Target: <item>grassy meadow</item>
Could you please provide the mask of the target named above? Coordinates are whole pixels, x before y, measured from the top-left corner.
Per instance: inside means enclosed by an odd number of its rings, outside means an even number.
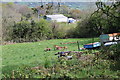
[[[0,59],[0,63],[2,63],[0,67],[0,70],[2,70],[2,78],[6,80],[10,78],[11,79],[18,78],[22,79],[29,78],[33,79],[34,78],[66,78],[64,79],[71,78],[75,79],[84,78],[100,78],[105,79],[120,78],[120,47],[119,40],[117,40],[117,42],[119,44],[107,46],[102,46],[98,48],[94,49],[87,49],[83,48],[83,45],[90,43],[96,42],[100,42],[99,38],[97,37],[104,33],[105,34],[112,34],[113,40],[110,41],[116,41],[117,38],[119,38],[119,35],[115,35],[112,33],[119,33],[120,31],[120,22],[119,24],[120,18],[119,11],[120,3],[116,1],[109,5],[108,4],[101,1],[96,1],[98,2],[95,2],[97,9],[94,11],[87,10],[87,12],[82,10],[77,9],[73,9],[66,5],[60,6],[62,4],[57,5],[49,4],[42,4],[38,6],[31,8],[27,6],[23,5],[18,5],[14,3],[4,3],[0,4],[0,7],[2,7],[2,30],[0,33],[2,33],[2,44],[4,45],[0,45],[0,50],[2,54],[0,54],[1,58]],[[63,20],[63,17],[59,18],[60,17],[56,17],[56,21],[51,18],[50,22],[42,18],[47,18],[46,14],[47,15],[51,15],[53,14],[62,14],[66,16],[67,17],[75,19],[77,21],[74,23],[64,22],[58,22],[57,20],[59,19]],[[56,49],[58,48],[61,50],[55,50],[54,47],[56,45],[61,47],[56,47]],[[52,49],[49,51],[45,51],[46,47]],[[77,43],[64,44],[60,44],[63,43],[68,43],[71,42],[75,42]],[[61,52],[61,55],[55,55],[59,52]],[[81,50],[78,50],[78,44]],[[68,51],[65,55],[64,51]],[[106,36],[102,37],[106,39]],[[94,40],[93,38],[89,37],[94,37]],[[108,40],[108,35],[107,38]],[[1,78],[1,73],[0,76]]]
[[[82,54],[82,58],[79,60],[75,58],[74,58],[71,60],[59,60],[57,56],[58,55],[53,55],[57,52],[62,51],[78,51],[78,48],[77,43],[69,44],[59,44],[62,43],[75,42],[79,41],[80,47],[82,48],[84,44],[91,43],[93,39],[89,38],[81,38],[79,39],[60,39],[46,40],[38,42],[24,43],[19,43],[7,45],[3,45],[2,48],[2,76],[3,78],[7,77],[11,77],[13,71],[16,71],[15,78],[20,78],[21,73],[23,75],[22,78],[44,78],[48,77],[56,78],[63,77],[63,79],[66,75],[66,77],[75,78],[85,78],[89,77],[93,78],[98,77],[98,78],[102,76],[103,77],[107,78],[108,77],[117,77],[118,73],[115,72],[110,70],[108,67],[109,66],[108,63],[110,62],[103,60],[101,60],[97,62],[88,62],[91,61],[95,56],[96,55],[92,54],[94,52],[98,50],[93,50],[93,52],[90,49],[90,53],[84,54]],[[66,46],[69,48],[66,50],[54,50],[54,45],[62,46]],[[26,69],[26,66],[30,68],[31,68],[39,66],[43,66],[44,67],[36,71],[36,69],[32,71]],[[45,52],[44,50],[46,47],[51,48],[53,49],[50,51]],[[93,40],[95,41],[99,41],[98,37]],[[53,67],[54,65],[55,69],[54,71]],[[89,59],[85,58],[88,57]],[[104,76],[105,75],[107,76]]]
[[[54,46],[53,48],[54,45],[62,46],[66,46],[69,48],[66,51],[78,51],[78,47],[76,43],[72,44],[59,44],[61,43],[74,42],[79,41],[80,45],[80,47],[84,47],[82,45],[87,43],[92,42],[92,39],[88,38],[89,39],[80,38],[82,39],[61,39],[47,40],[38,42],[26,43],[20,43],[7,45],[3,45],[2,48],[2,67],[3,73],[7,71],[17,69],[15,68],[21,65],[25,65],[36,66],[38,64],[44,65],[45,61],[46,58],[49,62],[50,63],[52,63],[53,60],[57,61],[55,60],[57,60],[57,56],[53,54],[60,51],[64,51],[66,50],[54,50]],[[43,50],[47,47],[52,48],[52,50],[47,52],[46,52]],[[97,37],[96,40],[98,40]]]
[[[59,52],[59,50],[54,50],[54,46],[53,48],[54,45],[62,46],[66,46],[68,47],[67,51],[77,51],[78,49],[78,47],[76,43],[72,44],[59,44],[61,43],[74,42],[79,41],[81,45],[79,46],[83,47],[82,44],[86,44],[87,43],[92,42],[92,40],[88,38],[89,39],[61,39],[47,40],[39,42],[27,43],[21,43],[6,45],[2,46],[2,50],[3,66],[12,65],[26,64],[30,64],[32,62],[40,62],[40,63],[44,62],[45,56],[43,55],[46,55],[49,59],[53,58],[53,59],[55,58],[54,54],[55,52]],[[52,50],[52,51],[45,52],[44,49],[48,47],[53,49]]]

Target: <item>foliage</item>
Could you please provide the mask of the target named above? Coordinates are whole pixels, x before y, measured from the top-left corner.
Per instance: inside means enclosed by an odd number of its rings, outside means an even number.
[[[51,33],[51,31],[49,27],[49,23],[42,19],[38,22],[31,21],[31,23],[27,21],[22,21],[18,23],[13,26],[13,31],[12,35],[11,35],[13,40],[15,41],[13,42],[18,42],[33,41],[39,41],[40,40],[49,38],[49,37]]]
[[[113,3],[110,5],[108,5],[102,2],[96,2],[96,7],[97,5],[98,10],[94,12],[91,16],[78,23],[78,24],[75,31],[76,31],[76,35],[72,37],[94,37],[98,36],[102,34],[115,33],[119,32],[120,30],[119,20],[120,18],[119,19],[120,15],[119,16],[120,9],[119,11],[120,4],[119,2]],[[75,34],[74,31],[73,34]]]
[[[70,12],[71,17],[75,18],[76,19],[80,19],[81,18],[80,13],[81,15],[81,11],[77,9],[72,9]]]
[[[111,54],[111,58],[112,56],[114,61],[115,60],[120,61],[120,53],[119,55],[120,51],[120,44],[116,44],[118,45],[114,45],[110,47],[110,51],[111,50],[109,54]]]
[[[70,8],[64,5],[61,5],[60,8],[60,13],[63,14],[69,14],[70,10]]]
[[[119,13],[120,9],[119,11],[120,3],[118,2],[113,3],[109,5],[108,5],[102,2],[98,2],[96,3],[98,10],[93,13],[92,17],[93,17],[95,22],[94,23],[95,26],[99,32],[99,34],[104,33],[112,33],[119,32],[120,28],[119,23],[120,16]]]
[[[1,5],[2,9],[2,37],[3,41],[11,41],[11,36],[9,35],[11,35],[13,30],[12,29],[15,24],[21,21],[28,21],[32,19],[32,20],[36,21],[35,15],[34,15],[32,10],[28,7],[23,5],[17,5],[13,3],[4,3]]]
[[[96,29],[94,29],[94,27],[92,23],[92,19],[86,19],[83,21],[78,23],[78,24],[75,30],[77,32],[73,33],[75,34],[74,37],[94,37],[98,36],[98,32],[97,34]]]
[[[50,28],[51,26],[52,31],[53,35],[52,33],[53,37],[51,38],[53,38],[57,39],[55,38],[60,39],[61,37],[61,39],[69,37],[68,34],[69,36],[69,32],[70,28],[71,30],[76,27],[76,24],[71,24],[65,23],[51,22]],[[71,33],[70,35],[72,35]]]
[[[107,47],[103,47],[101,51],[102,53],[103,55],[104,53],[103,58],[117,61],[120,61],[120,53],[119,55],[120,52],[119,47],[120,49],[120,44],[116,44],[116,45],[109,46]]]

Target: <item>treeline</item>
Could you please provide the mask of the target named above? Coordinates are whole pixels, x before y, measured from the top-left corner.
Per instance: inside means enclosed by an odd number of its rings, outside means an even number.
[[[11,41],[13,38],[14,42],[21,42],[32,41],[36,41],[44,39],[42,38],[46,39],[50,37],[52,33],[51,32],[50,27],[49,29],[49,25],[48,22],[47,24],[45,20],[41,20],[38,22],[31,21],[31,22],[26,21],[22,21],[18,23],[17,23],[14,25],[10,36],[11,36]]]
[[[11,34],[13,30],[12,30],[14,25],[19,22],[25,20],[23,21],[29,20],[33,20],[37,21],[36,15],[32,13],[34,12],[28,7],[24,5],[17,5],[13,3],[2,3],[3,4],[0,4],[1,9],[2,7],[2,32],[0,32],[2,35],[2,41],[11,41],[12,36],[11,38],[10,34]]]
[[[94,37],[98,36],[102,34],[107,34],[120,32],[120,21],[119,23],[120,19],[120,2],[110,3],[109,4],[109,5],[105,3],[101,2],[96,2],[96,5],[98,9],[88,18],[87,18],[83,21],[78,23],[77,27],[73,32],[71,35],[73,36],[71,37]]]
[[[94,12],[92,10],[88,12],[86,11],[88,10],[85,11],[77,9],[73,9],[65,5],[62,5],[58,4],[60,5],[49,3],[47,4],[46,4],[39,6],[35,8],[32,8],[32,9],[34,13],[34,14],[38,14],[39,12],[40,16],[42,16],[54,14],[62,14],[68,17],[70,17],[76,19],[82,19],[86,17],[85,14],[89,15],[87,14]]]
[[[43,40],[50,39],[54,39],[58,38],[57,39],[61,38],[65,38],[66,34],[65,36],[65,32],[61,26],[55,22],[49,22],[43,19],[40,19],[40,21],[35,21],[33,20],[29,21],[25,20],[27,21],[21,21],[17,23],[14,24],[14,26],[11,26],[11,30],[9,32],[9,38],[7,38],[7,41],[18,42],[33,42]]]
[[[38,20],[34,19],[33,14],[35,14],[35,10],[34,9],[32,14],[31,14],[28,13],[26,16],[20,18],[18,22],[12,21],[12,25],[7,25],[7,27],[3,27],[3,40],[6,41],[21,42],[38,41],[48,39],[55,39],[66,38],[70,38],[93,37],[97,37],[102,34],[104,34],[120,32],[120,22],[119,24],[120,18],[120,2],[110,3],[109,5],[105,3],[101,2],[96,2],[96,5],[98,9],[90,16],[81,21],[78,22],[76,27],[74,27],[68,28],[73,24],[68,24],[67,26],[69,27],[65,27],[67,23],[63,23],[49,22],[43,19]],[[5,17],[2,19],[4,20],[3,25],[6,25],[6,23],[10,23],[8,22],[14,19],[9,20]],[[13,15],[11,15],[7,17],[9,17],[9,18]],[[63,25],[61,27],[61,24],[65,24]],[[76,11],[77,13],[80,11]],[[78,16],[77,14],[76,18]],[[52,8],[51,9],[52,11]],[[67,12],[66,13],[67,15]],[[4,31],[5,30],[7,31]]]
[[[48,22],[44,20],[41,20],[41,19],[44,15],[56,13],[61,13],[67,16],[73,17],[76,18],[80,18],[78,12],[80,13],[80,11],[78,10],[74,10],[74,13],[72,13],[71,9],[66,6],[63,5],[59,6],[55,5],[55,6],[50,3],[45,5],[40,6],[36,8],[32,8],[32,9],[27,6],[19,5],[12,3],[4,3],[6,4],[1,4],[0,7],[2,7],[3,11],[2,12],[2,33],[1,31],[2,37],[2,41],[18,42],[33,41],[37,41],[45,39],[61,38],[65,38],[67,34],[68,31],[66,30],[64,30],[64,25],[61,26],[61,25],[55,22]],[[38,12],[39,14],[39,18],[40,18],[38,21]],[[38,26],[41,30],[41,32],[38,28]],[[40,27],[42,26],[42,25],[46,27]],[[75,16],[73,15],[78,14]],[[63,24],[65,24],[64,22]],[[40,28],[44,28],[42,29]],[[42,31],[43,30],[43,33]]]

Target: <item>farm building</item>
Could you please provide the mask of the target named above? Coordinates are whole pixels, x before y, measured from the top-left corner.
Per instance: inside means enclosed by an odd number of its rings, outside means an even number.
[[[76,20],[72,18],[68,18],[68,23],[75,23],[76,21]]]
[[[46,15],[46,20],[50,21],[53,20],[51,21],[62,22],[68,22],[68,18],[65,16],[61,14],[56,14],[54,15]]]
[[[106,34],[100,35],[100,38],[101,42],[106,42],[115,41],[119,41],[120,39],[120,33],[115,33],[111,34]]]
[[[120,33],[114,33],[112,34],[107,34],[109,35],[109,39],[111,42],[114,38],[115,41],[120,40]]]

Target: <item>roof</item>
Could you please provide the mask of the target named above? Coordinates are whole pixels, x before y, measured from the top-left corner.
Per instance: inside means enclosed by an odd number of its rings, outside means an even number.
[[[113,36],[120,35],[120,33],[115,33],[111,34],[107,34],[112,37]]]
[[[53,19],[63,18],[67,18],[67,17],[61,14],[56,14],[54,15],[47,15],[45,16]]]

